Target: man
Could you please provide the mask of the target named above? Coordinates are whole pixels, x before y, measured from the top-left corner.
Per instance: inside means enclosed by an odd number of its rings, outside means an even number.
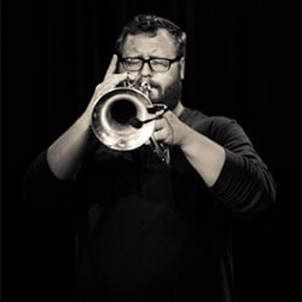
[[[26,197],[41,204],[60,206],[70,202],[77,210],[77,273],[75,279],[75,300],[80,301],[162,301],[233,301],[233,276],[231,248],[231,224],[233,215],[249,216],[256,215],[267,210],[275,201],[275,189],[273,180],[267,168],[254,149],[252,144],[240,126],[234,121],[224,117],[209,117],[199,112],[184,107],[181,99],[182,83],[185,73],[185,55],[186,35],[179,27],[167,20],[156,16],[141,15],[134,18],[123,30],[117,42],[117,52],[113,57],[104,79],[96,88],[94,94],[85,111],[76,122],[43,153],[37,158],[26,177],[25,188]],[[152,102],[166,104],[169,109],[155,124],[154,138],[169,147],[169,163],[161,162],[148,144],[130,152],[113,152],[99,143],[95,144],[95,139],[90,129],[92,110],[100,97],[129,78],[138,82],[147,81],[151,87],[150,96]]]

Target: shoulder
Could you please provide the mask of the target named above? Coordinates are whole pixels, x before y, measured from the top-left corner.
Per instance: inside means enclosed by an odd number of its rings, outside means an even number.
[[[190,109],[185,107],[184,111],[180,117],[180,119],[194,129],[200,132],[207,133],[209,134],[214,132],[226,130],[227,129],[238,124],[235,120],[228,117],[222,116],[208,116],[197,110]]]
[[[232,146],[235,144],[241,144],[245,143],[250,144],[252,143],[241,126],[235,119],[223,116],[208,116],[197,110],[185,108],[184,112],[180,117],[180,119],[192,128],[198,132],[217,142],[224,146]]]

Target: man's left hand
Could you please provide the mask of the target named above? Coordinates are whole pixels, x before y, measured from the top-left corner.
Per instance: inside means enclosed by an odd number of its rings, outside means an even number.
[[[161,119],[155,121],[155,130],[153,135],[156,140],[171,145],[182,145],[184,142],[186,137],[189,133],[190,128],[184,123],[171,111],[167,111],[163,116]]]

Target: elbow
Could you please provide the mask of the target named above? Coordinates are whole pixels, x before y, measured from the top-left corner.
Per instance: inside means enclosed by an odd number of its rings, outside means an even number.
[[[256,215],[264,213],[271,210],[276,204],[277,196],[277,192],[276,185],[272,182],[268,182],[268,183],[257,186],[257,189],[252,190],[243,198],[241,200],[233,210],[238,213],[245,215]]]

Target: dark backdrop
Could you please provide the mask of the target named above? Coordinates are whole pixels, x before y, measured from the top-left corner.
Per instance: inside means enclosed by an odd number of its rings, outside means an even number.
[[[93,1],[76,0],[72,1],[25,1],[12,0],[3,2],[2,11],[3,22],[2,75],[3,98],[2,109],[2,219],[2,259],[3,301],[15,301],[17,295],[41,301],[63,301],[67,291],[63,289],[72,271],[72,247],[69,213],[35,211],[21,200],[21,184],[23,175],[31,160],[43,150],[75,120],[85,108],[97,83],[101,81],[112,54],[114,42],[123,24],[137,13],[155,13],[173,20],[187,31],[188,41],[186,76],[184,87],[184,105],[201,110],[208,115],[225,115],[236,119],[245,129],[259,153],[269,166],[278,184],[278,207],[267,219],[236,226],[234,240],[237,288],[241,301],[273,301],[280,298],[285,301],[298,301],[299,293],[300,213],[299,200],[300,170],[300,113],[298,71],[299,42],[298,7],[295,3],[279,4],[272,0],[239,1],[234,0],[158,1],[113,0]]]

